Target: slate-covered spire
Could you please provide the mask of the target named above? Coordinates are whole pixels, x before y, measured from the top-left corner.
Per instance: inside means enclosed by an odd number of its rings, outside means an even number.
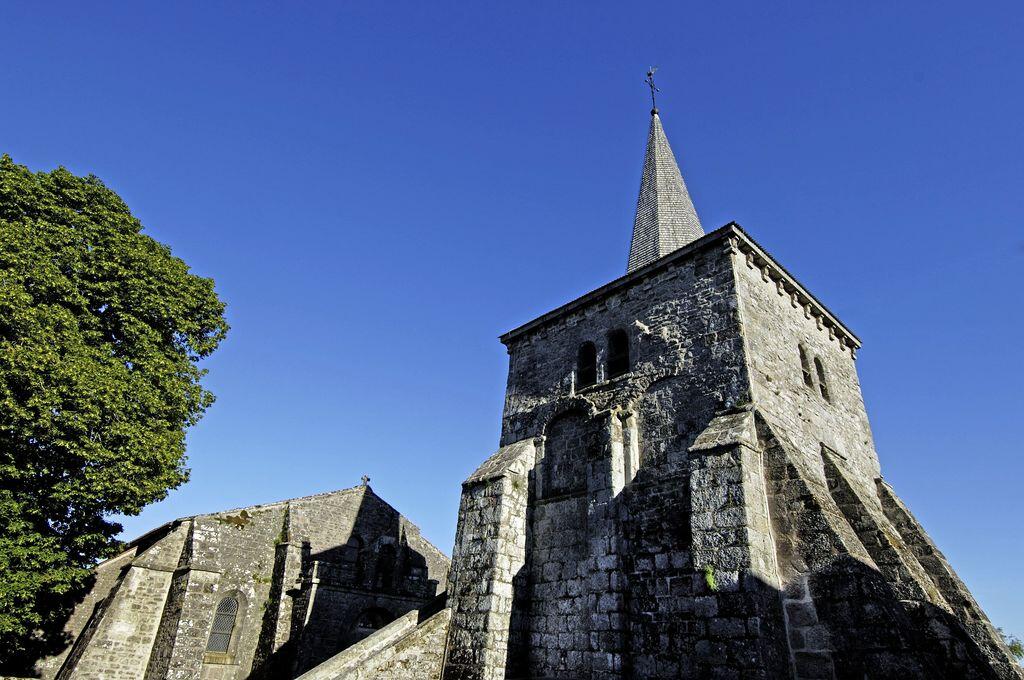
[[[652,114],[627,270],[631,272],[701,237],[704,232],[663,129],[656,107]]]

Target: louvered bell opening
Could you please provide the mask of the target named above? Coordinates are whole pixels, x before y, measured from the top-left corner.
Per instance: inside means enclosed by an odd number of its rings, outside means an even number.
[[[225,598],[218,606],[215,616],[212,630],[208,642],[207,651],[226,653],[229,647],[238,609],[238,601],[233,598]]]

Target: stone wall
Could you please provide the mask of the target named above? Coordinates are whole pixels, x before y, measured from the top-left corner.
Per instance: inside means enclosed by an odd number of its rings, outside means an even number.
[[[959,582],[943,559],[938,578],[933,578],[911,548],[919,529],[902,529],[885,512],[879,461],[872,439],[856,369],[856,340],[753,241],[736,239],[733,248],[740,319],[753,401],[760,420],[760,447],[766,452],[776,551],[792,660],[797,677],[891,676],[916,677],[1018,677],[995,634],[976,604],[957,611],[946,598],[941,583]],[[950,599],[966,591],[960,584]],[[932,555],[927,545],[920,552]]]
[[[237,677],[238,673],[251,669],[269,594],[275,555],[275,542],[281,535],[286,508],[282,503],[267,506],[205,516],[195,518],[190,555],[181,564],[188,578],[183,591],[182,613],[172,641],[173,651],[166,677],[170,680],[184,680],[197,677],[216,679]],[[206,649],[216,609],[224,597],[233,597],[239,603],[234,639],[227,654],[206,653]]]
[[[69,656],[77,660],[86,648],[89,640],[94,633],[104,610],[111,600],[111,594],[119,587],[139,550],[139,546],[132,546],[117,556],[107,560],[98,566],[93,575],[94,580],[90,589],[74,610],[63,631],[66,638],[75,644],[70,644],[59,654],[42,660],[36,664],[35,673],[40,678],[54,678]]]
[[[689,447],[718,412],[749,401],[731,259],[722,245],[704,243],[685,257],[624,285],[530,331],[505,337],[510,350],[510,370],[502,440],[526,436],[545,436],[529,512],[526,574],[516,608],[522,610],[523,646],[509,674],[600,677],[674,677],[695,667],[688,664],[707,630],[687,601],[702,576],[696,573],[691,552]],[[545,485],[551,471],[562,467],[564,424],[570,418],[577,442],[598,440],[589,446],[586,492],[547,496]],[[625,329],[630,341],[630,371],[621,377],[608,378],[608,333]],[[577,389],[575,372],[578,347],[592,341],[598,348],[598,384]],[[578,423],[579,412],[588,414],[586,423]]]
[[[445,607],[422,622],[418,621],[418,612],[410,612],[386,627],[301,676],[298,680],[433,680],[441,677],[446,641],[450,628],[451,610]]]
[[[690,449],[691,528],[694,577],[692,630],[694,641],[685,658],[697,676],[731,675],[735,677],[765,678],[784,677],[788,668],[788,658],[779,592],[779,580],[766,495],[766,481],[751,407],[716,416]]]
[[[620,407],[627,410],[660,381],[673,379],[670,393],[663,393],[664,404],[671,409],[673,402],[679,409],[657,419],[659,427],[675,431],[691,442],[720,408],[749,400],[732,266],[721,244],[704,241],[687,250],[689,257],[675,260],[582,303],[579,307],[523,331],[514,331],[503,338],[509,348],[509,373],[503,418],[502,443],[540,436],[553,418],[574,408],[599,411]],[[630,372],[610,379],[607,374],[608,334],[615,329],[625,330],[629,338]],[[577,349],[585,342],[594,342],[598,351],[598,383],[592,386],[576,388]]]
[[[336,589],[320,585],[317,589],[315,598],[317,603],[304,623],[300,646],[295,665],[295,673],[300,674],[322,662],[337,652],[360,640],[361,636],[352,632],[352,625],[359,615],[369,610],[385,613],[388,619],[394,618],[397,612],[403,613],[414,610],[423,604],[424,599],[379,594],[357,593],[344,589]]]
[[[758,433],[764,450],[769,503],[779,567],[784,584],[783,597],[795,678],[905,677],[910,678],[1020,678],[1020,670],[1007,656],[996,636],[980,637],[949,605],[896,528],[874,510],[874,502],[862,496],[842,471],[825,457],[825,481],[806,465],[807,455],[796,450],[794,443],[761,420]]]
[[[526,591],[515,609],[519,619],[515,624],[521,643],[513,658],[519,657],[527,667],[543,677],[568,668],[582,668],[589,651],[590,613],[586,564],[589,553],[588,510],[590,496],[587,470],[588,462],[600,456],[599,430],[585,412],[571,411],[554,419],[549,426],[543,444],[543,456],[537,488],[528,525],[528,571],[525,576]]]
[[[950,609],[951,613],[964,628],[983,660],[992,666],[1000,677],[1013,678],[1024,675],[1017,661],[1008,653],[1002,635],[996,630],[964,584],[928,535],[887,483],[880,479],[877,482],[877,489],[884,513],[938,590]]]
[[[787,285],[789,278],[780,267],[759,256],[757,245],[746,243],[734,254],[738,308],[751,387],[751,397],[758,409],[793,441],[797,451],[808,452],[811,468],[821,471],[819,452],[823,444],[840,456],[847,472],[864,488],[873,486],[880,470],[856,369],[855,348],[832,326],[826,326],[826,313],[806,295]],[[821,361],[828,397],[822,396],[820,379],[814,363],[815,358]],[[804,377],[800,355],[800,346],[806,351],[811,384]]]
[[[73,650],[58,677],[70,680],[137,680],[145,676],[174,572],[177,566],[186,537],[188,527],[180,524],[168,531],[167,536],[149,547],[135,558],[117,588],[110,595],[110,601],[102,608],[102,615],[89,625],[94,627],[83,650]]]
[[[316,665],[391,620],[415,610],[445,588],[449,560],[421,536],[419,530],[365,486],[327,494],[184,519],[155,532],[131,552],[99,567],[97,583],[111,592],[105,599],[97,592],[84,602],[95,609],[64,663],[60,678],[129,678],[151,680],[241,680],[245,678],[287,678]],[[228,623],[227,649],[211,649],[209,644],[218,606],[227,601],[238,609]]]
[[[504,446],[488,459],[463,485],[448,593],[451,622],[444,676],[445,680],[503,680],[511,643],[517,645],[522,641],[513,638],[513,611],[517,588],[522,598],[526,552],[527,500],[537,453],[534,440],[530,439]]]
[[[421,537],[418,529],[372,493],[361,497],[351,494],[312,503],[300,501],[291,504],[291,534],[308,540],[311,569],[304,577],[309,584],[308,595],[299,602],[303,632],[296,650],[296,671],[302,673],[360,638],[352,629],[352,624],[363,611],[374,610],[389,620],[418,607],[445,587],[448,561],[440,552]],[[356,560],[349,559],[345,547],[339,546],[338,536],[344,536],[350,545],[359,545],[360,555]]]

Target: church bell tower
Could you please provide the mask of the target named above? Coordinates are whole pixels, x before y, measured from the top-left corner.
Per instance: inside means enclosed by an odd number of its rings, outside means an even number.
[[[651,116],[626,275],[502,335],[510,360],[500,448],[464,482],[448,597],[451,618],[444,678],[451,680],[522,678],[1021,678],[1020,671],[979,606],[933,542],[882,476],[856,372],[857,336],[740,226],[732,222],[705,234],[655,106]]]

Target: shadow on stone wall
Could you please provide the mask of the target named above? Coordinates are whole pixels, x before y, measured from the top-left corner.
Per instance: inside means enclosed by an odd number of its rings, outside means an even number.
[[[260,643],[263,654],[257,653],[257,658],[262,660],[249,677],[261,680],[295,677],[326,660],[404,614],[435,598],[438,580],[429,578],[428,558],[410,545],[398,512],[366,488],[359,505],[351,533],[347,536],[332,537],[327,547],[317,548],[324,540],[310,542],[308,536],[292,536],[292,541],[303,541],[299,587],[288,587],[278,596],[291,599],[291,624],[287,642],[275,651],[268,653],[277,625],[276,612],[268,608],[264,615]],[[284,565],[275,565],[275,585],[283,575]]]
[[[787,459],[779,447],[764,441],[767,451],[766,480],[782,489],[770,502],[803,509],[792,515],[787,536],[769,548],[797,551],[777,556],[804,564],[800,571],[787,576],[784,590],[740,568],[735,578],[694,567],[694,550],[717,555],[750,549],[735,528],[701,530],[701,545],[695,547],[691,513],[693,495],[715,490],[693,489],[682,447],[644,468],[618,495],[602,497],[600,489],[547,497],[536,483],[546,484],[551,474],[542,460],[529,475],[524,564],[513,577],[505,678],[631,678],[732,677],[761,671],[767,677],[834,678],[838,680],[862,680],[866,677],[926,680],[1019,678],[991,649],[983,649],[958,616],[923,597],[908,598],[905,582],[844,550],[832,527],[863,532],[863,520],[817,506],[794,482],[778,476]],[[592,463],[607,457],[607,450],[589,451],[580,427],[573,427],[580,451]],[[565,457],[575,454],[559,441],[557,464],[569,470]],[[840,527],[833,524],[853,521],[858,526]]]
[[[559,602],[580,602],[573,598],[539,599],[529,562],[515,575],[506,678],[646,678],[711,677],[715,674],[770,669],[768,677],[833,678],[837,680],[862,680],[866,677],[924,680],[997,679],[1008,677],[993,670],[991,662],[952,613],[926,602],[902,601],[878,571],[847,554],[809,575],[808,584],[814,607],[802,615],[816,618],[793,621],[802,632],[788,631],[782,614],[783,590],[749,575],[727,590],[712,591],[703,572],[694,571],[688,557],[682,568],[640,572],[633,557],[623,559],[625,577],[620,612],[601,612],[601,594],[592,592],[583,608],[562,609]],[[664,588],[676,590],[671,601],[661,601],[653,592]],[[609,654],[621,655],[618,667],[608,668],[602,660]],[[798,635],[792,656],[786,642],[788,635]],[[586,559],[578,564],[582,572],[590,569]],[[571,649],[573,641],[587,641],[587,645]],[[558,627],[558,621],[570,621],[570,626]],[[749,621],[758,620],[756,629],[750,628]],[[606,619],[609,625],[593,624]],[[793,663],[800,672],[793,676]]]
[[[131,561],[127,560],[119,566],[110,566],[111,571],[98,579],[100,572],[95,569],[78,587],[61,596],[50,597],[42,605],[45,609],[59,613],[49,625],[37,632],[25,653],[17,657],[0,659],[0,674],[27,678],[50,677],[55,675],[65,660],[82,651],[94,631],[95,624],[109,603],[109,598],[117,589],[131,565]],[[151,531],[122,548],[137,555],[142,553],[165,536],[172,525],[168,524]],[[104,569],[102,563],[98,569]]]
[[[832,564],[809,575],[808,585],[818,619],[825,635],[820,646],[829,649],[837,680],[859,680],[863,677],[960,679],[973,678],[999,678],[983,650],[973,641],[961,623],[948,611],[924,601],[901,600],[892,586],[879,571],[849,555],[838,556]],[[827,665],[827,654],[806,651],[803,655],[807,664]]]
[[[89,593],[96,583],[96,577],[93,573],[77,588],[63,596],[52,595],[39,605],[43,610],[58,613],[49,623],[37,631],[33,638],[28,641],[24,652],[6,659],[0,659],[0,676],[9,676],[29,678],[41,678],[40,666],[52,658],[57,657],[75,642],[74,638],[66,629],[76,609],[84,603]],[[90,615],[102,606],[102,602],[94,604]]]

